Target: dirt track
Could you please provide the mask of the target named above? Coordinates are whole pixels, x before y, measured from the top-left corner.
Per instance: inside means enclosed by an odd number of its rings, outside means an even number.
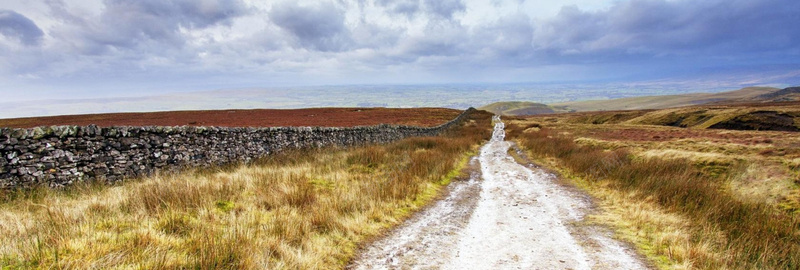
[[[512,143],[504,141],[503,122],[497,122],[492,140],[483,146],[477,160],[473,160],[473,165],[480,164],[480,173],[475,173],[470,181],[460,181],[452,183],[445,198],[421,212],[384,238],[367,247],[350,267],[354,269],[643,269],[648,268],[632,250],[624,244],[612,239],[605,229],[577,224],[589,210],[590,204],[587,197],[555,183],[555,176],[539,169],[525,167],[515,162],[507,152]]]

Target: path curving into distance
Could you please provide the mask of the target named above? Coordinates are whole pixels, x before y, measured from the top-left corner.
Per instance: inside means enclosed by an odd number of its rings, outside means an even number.
[[[455,181],[448,186],[447,196],[408,220],[385,237],[364,248],[348,269],[647,269],[646,265],[635,252],[622,243],[611,238],[609,232],[601,228],[585,225],[576,225],[589,210],[590,204],[587,197],[555,183],[555,176],[537,168],[530,168],[519,164],[507,153],[512,144],[504,140],[504,125],[497,116],[492,139],[481,148],[480,155],[469,162],[473,166],[479,166],[480,170],[467,181]]]

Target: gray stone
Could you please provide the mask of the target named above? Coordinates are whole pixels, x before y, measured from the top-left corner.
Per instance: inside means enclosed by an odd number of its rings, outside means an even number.
[[[105,132],[102,134],[108,137],[117,137],[119,132],[118,129],[114,128],[104,128],[103,131]]]
[[[20,140],[24,140],[27,139],[27,130],[23,129],[14,129],[10,132],[9,136],[12,138]]]
[[[58,137],[63,139],[64,138],[76,135],[78,127],[76,126],[55,126],[51,129],[53,129],[53,134]]]
[[[85,135],[88,136],[94,136],[99,135],[101,130],[96,126],[96,125],[92,124],[81,129],[83,130]]]
[[[35,127],[33,128],[32,128],[29,134],[30,134],[30,137],[36,140],[40,139],[46,136],[47,134],[47,132],[44,127]],[[48,128],[47,129],[51,134],[52,132],[52,130]]]

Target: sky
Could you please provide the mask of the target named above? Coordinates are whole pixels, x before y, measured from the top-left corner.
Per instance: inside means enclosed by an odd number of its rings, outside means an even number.
[[[739,81],[743,84],[793,84],[800,76],[800,1],[794,0],[345,0],[291,1],[215,0],[1,0],[0,5],[0,102],[43,99],[133,96],[186,91],[279,86],[547,82],[616,82],[680,80],[706,78]]]

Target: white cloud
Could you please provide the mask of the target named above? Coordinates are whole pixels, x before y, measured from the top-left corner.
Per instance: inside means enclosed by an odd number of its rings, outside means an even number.
[[[47,88],[92,86],[114,91],[139,87],[170,90],[183,87],[300,84],[403,82],[459,82],[482,81],[569,80],[631,77],[644,70],[656,70],[688,72],[701,62],[705,69],[728,65],[799,65],[800,28],[793,27],[800,2],[791,0],[733,1],[646,0],[608,1],[584,0],[560,1],[530,0],[325,0],[321,1],[189,0],[29,0],[0,2],[0,8],[15,19],[5,22],[0,20],[0,79],[14,82],[15,87],[28,84]],[[0,94],[15,90],[9,86],[0,86]]]

